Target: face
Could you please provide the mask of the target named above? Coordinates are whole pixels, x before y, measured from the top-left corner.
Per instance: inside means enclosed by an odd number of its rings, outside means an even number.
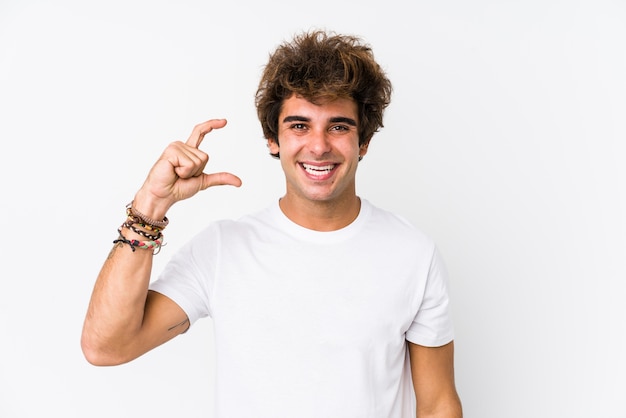
[[[302,98],[292,96],[284,102],[279,118],[279,146],[274,140],[269,140],[270,153],[279,153],[282,166],[286,177],[287,187],[285,198],[294,203],[303,202],[332,202],[355,198],[355,178],[359,155],[363,156],[367,151],[367,144],[359,147],[357,105],[354,100],[340,99],[316,105]]]

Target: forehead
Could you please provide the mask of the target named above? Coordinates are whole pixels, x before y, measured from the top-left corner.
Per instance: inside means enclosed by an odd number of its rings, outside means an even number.
[[[282,122],[285,117],[300,116],[310,120],[326,120],[339,117],[345,117],[357,120],[357,104],[355,100],[342,98],[317,102],[313,103],[306,99],[294,95],[284,101],[281,110],[278,123]]]

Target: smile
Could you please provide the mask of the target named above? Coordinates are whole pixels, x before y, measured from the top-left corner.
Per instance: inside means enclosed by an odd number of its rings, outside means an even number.
[[[303,163],[301,165],[305,171],[309,174],[313,176],[323,176],[328,174],[332,172],[337,165],[335,164],[330,164],[321,166],[317,166]]]

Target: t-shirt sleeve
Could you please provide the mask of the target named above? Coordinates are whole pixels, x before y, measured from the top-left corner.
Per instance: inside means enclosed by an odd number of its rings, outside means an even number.
[[[437,249],[435,247],[432,257],[420,305],[412,323],[406,333],[406,339],[413,343],[425,346],[436,347],[444,345],[452,341],[454,337],[454,331],[449,309],[448,276],[445,265]]]
[[[149,288],[168,297],[181,307],[188,317],[191,324],[203,317],[210,316],[211,312],[210,303],[210,297],[213,280],[212,279],[210,257],[208,245],[209,241],[205,236],[207,231],[203,231],[180,248],[168,262],[155,281],[150,284]]]

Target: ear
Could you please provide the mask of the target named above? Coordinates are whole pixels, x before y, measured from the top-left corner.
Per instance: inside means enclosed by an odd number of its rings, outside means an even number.
[[[360,157],[362,157],[366,154],[367,154],[368,149],[369,145],[369,140],[368,142],[360,145],[359,148],[359,153]]]
[[[279,146],[277,142],[272,138],[268,138],[267,141],[267,146],[271,154],[278,154],[279,152]]]

